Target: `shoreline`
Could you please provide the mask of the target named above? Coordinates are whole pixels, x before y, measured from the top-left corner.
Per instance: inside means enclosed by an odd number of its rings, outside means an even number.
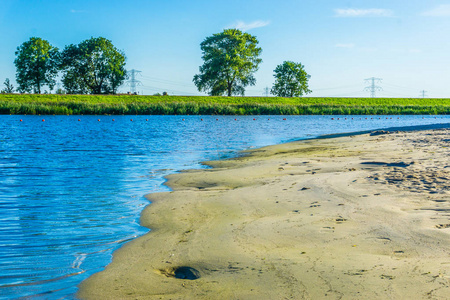
[[[437,166],[448,164],[448,123],[445,129],[431,131],[397,132],[386,135],[375,135],[350,133],[344,136],[304,140],[247,151],[245,156],[221,161],[206,162],[212,169],[191,170],[167,176],[167,184],[173,191],[148,195],[152,203],[141,213],[141,225],[153,229],[148,233],[115,251],[113,261],[106,269],[83,282],[78,296],[83,299],[212,299],[263,299],[290,298],[295,299],[340,298],[405,298],[412,297],[444,299],[449,291],[450,259],[449,176],[450,168],[440,170]],[[175,277],[193,278],[197,280],[183,280]]]

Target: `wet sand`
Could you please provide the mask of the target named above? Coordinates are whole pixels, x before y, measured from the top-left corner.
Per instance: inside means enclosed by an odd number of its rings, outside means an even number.
[[[83,299],[449,299],[450,288],[450,129],[411,132],[399,132],[377,135],[362,135],[296,142],[267,147],[248,152],[246,156],[231,160],[208,162],[212,169],[187,171],[169,176],[167,183],[174,191],[148,195],[151,203],[142,214],[141,223],[153,231],[129,243],[114,253],[114,260],[106,269],[83,282],[78,296]]]

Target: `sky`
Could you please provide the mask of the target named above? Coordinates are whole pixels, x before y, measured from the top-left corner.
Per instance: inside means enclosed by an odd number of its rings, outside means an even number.
[[[450,97],[450,0],[278,0],[220,0],[136,0],[132,1],[104,0],[0,0],[0,86],[7,77],[15,84],[15,49],[31,37],[41,37],[62,50],[68,44],[77,44],[92,37],[105,37],[126,54],[127,60],[126,68],[142,71],[135,77],[142,83],[137,87],[138,93],[149,95],[165,91],[172,95],[206,95],[197,90],[192,80],[202,64],[200,44],[205,38],[228,28],[237,28],[256,36],[262,49],[262,61],[256,74],[256,85],[247,87],[246,96],[264,96],[266,88],[271,88],[274,82],[273,70],[284,61],[301,62],[311,77],[309,84],[312,91],[308,96],[321,97],[369,97],[371,92],[364,89],[373,83],[365,80],[372,77],[383,79],[374,83],[383,89],[376,92],[376,97],[422,97],[425,90],[425,97],[439,98]],[[119,90],[126,92],[131,88],[125,85]]]

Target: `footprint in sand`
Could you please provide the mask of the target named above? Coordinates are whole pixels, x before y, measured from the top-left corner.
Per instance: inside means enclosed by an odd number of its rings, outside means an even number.
[[[347,221],[347,219],[340,217],[338,218],[336,218],[335,221],[339,224],[343,222]]]

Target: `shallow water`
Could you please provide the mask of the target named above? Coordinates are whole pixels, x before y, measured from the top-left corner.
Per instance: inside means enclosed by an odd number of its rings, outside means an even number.
[[[79,283],[90,275],[103,269],[111,260],[112,252],[126,242],[149,231],[139,226],[139,214],[148,202],[143,198],[146,193],[168,190],[162,185],[164,176],[181,169],[202,167],[200,161],[231,157],[241,150],[326,134],[423,124],[446,123],[450,122],[450,116],[379,116],[375,117],[343,116],[338,117],[320,116],[149,116],[0,116],[0,298],[73,299]]]

